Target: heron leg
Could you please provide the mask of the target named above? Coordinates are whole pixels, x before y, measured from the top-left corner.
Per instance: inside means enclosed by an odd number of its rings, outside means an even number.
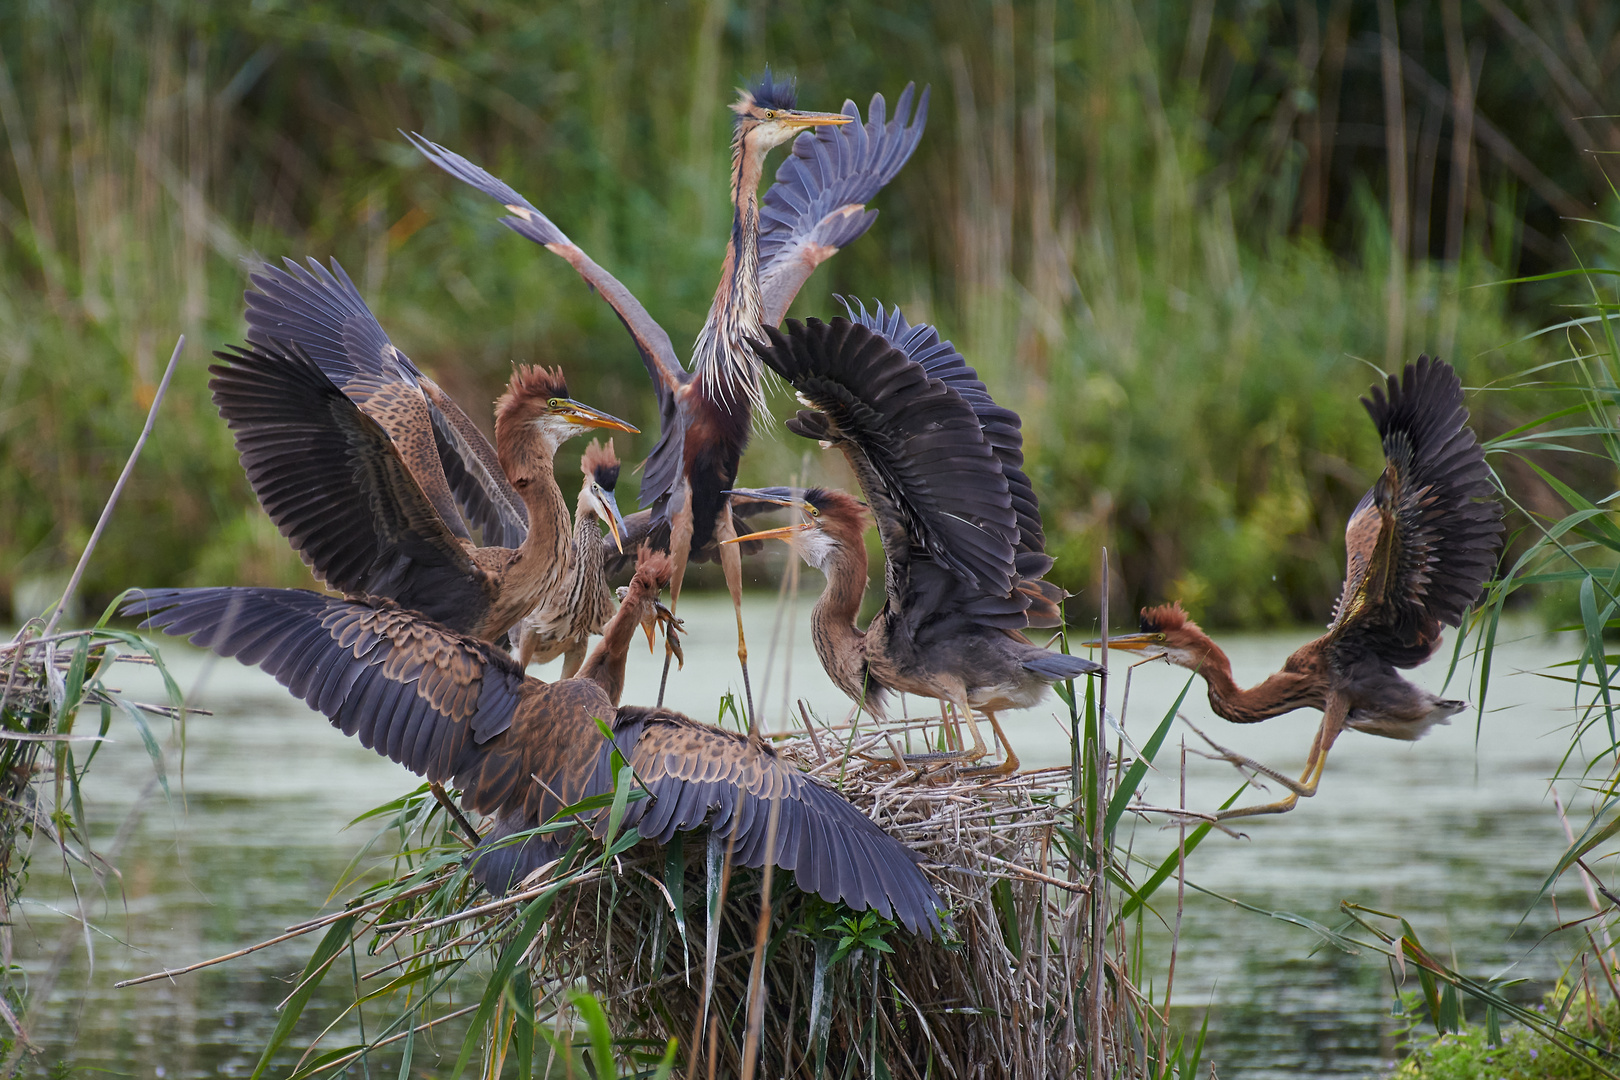
[[[994,712],[986,709],[984,714],[992,726],[995,736],[1005,755],[1005,760],[998,765],[976,768],[964,771],[963,775],[975,777],[982,776],[1001,776],[1016,772],[1021,766],[1021,762],[1002,729]]]
[[[586,656],[586,651],[583,642],[577,642],[566,652],[562,672],[562,678],[566,680],[574,678],[583,664]]]
[[[948,721],[950,730],[955,729],[955,748],[947,751],[905,755],[905,762],[914,765],[923,765],[946,762],[976,762],[990,753],[974,720],[972,711],[964,697],[950,699],[950,709],[947,713],[947,699],[939,698],[943,723]],[[962,717],[966,717],[968,729],[973,736],[974,744],[973,749],[964,749],[958,720]]]
[[[670,583],[670,609],[672,616],[677,605],[686,567],[689,559],[692,535],[694,530],[690,487],[689,483],[684,483],[681,490],[682,506],[671,518],[670,546],[669,551],[672,563]],[[664,701],[671,661],[676,650],[666,635],[666,654],[660,680],[657,706],[662,707]]]
[[[728,506],[723,508],[716,523],[716,536],[719,542],[720,559],[728,590],[733,601],[737,627],[737,653],[741,668],[747,708],[749,736],[754,739],[759,739],[759,726],[752,695],[748,666],[748,657],[742,613],[741,552],[736,544],[723,542],[736,539],[734,523]]]
[[[1276,780],[1289,790],[1288,796],[1274,802],[1219,811],[1215,815],[1218,821],[1233,818],[1285,813],[1293,809],[1301,797],[1312,797],[1317,791],[1329,750],[1343,727],[1348,711],[1348,700],[1341,694],[1330,692],[1322,721],[1314,738],[1304,771],[1297,782],[1238,755],[1227,752],[1229,760],[1240,758],[1251,767]]]

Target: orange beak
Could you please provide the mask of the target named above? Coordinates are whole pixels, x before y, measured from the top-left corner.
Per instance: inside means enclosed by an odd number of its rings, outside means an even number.
[[[1163,651],[1163,644],[1157,633],[1138,633],[1108,638],[1108,648],[1130,651]],[[1081,648],[1100,648],[1103,642],[1099,639],[1080,643]]]

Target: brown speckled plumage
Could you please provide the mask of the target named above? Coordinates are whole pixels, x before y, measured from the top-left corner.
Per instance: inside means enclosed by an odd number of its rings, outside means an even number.
[[[496,820],[473,856],[473,875],[500,894],[558,853],[568,834],[506,839],[551,819],[562,807],[613,788],[609,751],[616,745],[652,796],[629,804],[622,824],[661,844],[679,833],[704,827],[735,838],[734,860],[756,868],[768,859],[793,873],[799,888],[896,918],[911,930],[932,934],[941,924],[940,901],[911,853],[832,790],[782,761],[770,747],[669,711],[614,705],[600,684],[582,678],[547,684],[524,676],[513,660],[484,642],[448,632],[384,599],[331,597],[300,590],[217,588],[149,591],[132,599],[123,610],[155,628],[259,666],[361,743],[431,780],[460,787],[464,805]],[[766,849],[771,804],[780,806],[775,848]],[[584,814],[592,833],[604,833],[607,813]],[[595,721],[611,725],[611,745]]]

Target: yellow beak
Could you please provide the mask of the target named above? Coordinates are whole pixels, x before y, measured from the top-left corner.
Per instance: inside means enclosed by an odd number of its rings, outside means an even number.
[[[1108,638],[1108,648],[1132,651],[1140,651],[1163,647],[1163,643],[1157,640],[1158,635],[1154,633],[1139,633]],[[1079,648],[1100,648],[1103,642],[1099,639],[1081,643]]]
[[[572,399],[566,399],[555,411],[572,422],[584,427],[603,428],[631,433],[639,433],[639,429],[616,417]]]
[[[791,110],[778,113],[777,120],[794,127],[836,126],[851,123],[855,118],[841,113],[824,113]]]
[[[738,543],[750,540],[779,539],[788,540],[798,533],[813,528],[813,523],[804,522],[756,532],[722,541],[722,543]]]

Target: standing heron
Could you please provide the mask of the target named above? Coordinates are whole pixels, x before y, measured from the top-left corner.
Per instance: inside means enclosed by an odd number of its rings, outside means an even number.
[[[767,859],[794,873],[798,887],[857,909],[870,908],[926,935],[938,931],[943,906],[912,853],[829,787],[783,762],[768,745],[670,711],[614,704],[601,686],[585,678],[546,683],[525,676],[514,660],[486,642],[450,631],[388,600],[372,597],[337,598],[302,590],[227,587],[153,590],[136,596],[122,610],[152,627],[262,668],[345,733],[432,782],[459,786],[463,805],[496,821],[472,855],[472,875],[500,895],[563,851],[568,836],[530,832],[583,799],[614,791],[612,752],[617,749],[649,796],[626,804],[622,824],[659,844],[701,827],[732,838],[737,864],[759,868]],[[604,809],[575,817],[596,837],[606,834],[610,814]],[[597,725],[610,724],[611,740]]]
[[[217,408],[231,427],[246,474],[268,515],[325,584],[344,593],[385,597],[459,632],[490,642],[499,641],[544,599],[565,591],[577,562],[567,507],[553,475],[553,458],[562,440],[599,427],[633,432],[631,425],[570,399],[560,371],[518,367],[496,407],[496,457],[526,513],[528,525],[518,546],[475,546],[455,529],[459,516],[447,521],[406,459],[408,451],[342,390],[301,347],[266,342],[215,354],[226,363],[213,365],[210,385]]]
[[[575,513],[572,565],[567,578],[555,592],[543,598],[535,610],[523,620],[518,643],[520,665],[526,670],[531,663],[546,663],[560,655],[565,656],[562,678],[573,678],[585,659],[589,636],[600,633],[615,609],[604,568],[604,547],[607,542],[623,553],[623,525],[614,493],[621,467],[610,438],[605,447],[593,439],[581,456],[582,480]],[[597,522],[607,527],[608,537],[601,536]]]
[[[860,706],[883,719],[887,693],[911,693],[949,703],[970,728],[975,748],[957,755],[974,762],[988,753],[972,713],[984,711],[1007,755],[991,773],[1013,772],[1019,762],[1000,727],[996,712],[1035,704],[1053,683],[1101,670],[1094,662],[1040,648],[1023,635],[1024,628],[1059,625],[1062,590],[1040,579],[1049,569],[1034,491],[1023,471],[1018,416],[995,404],[970,367],[930,326],[909,326],[897,310],[887,315],[880,306],[874,315],[861,310],[855,320],[788,322],[787,334],[768,327],[769,344],[758,347],[763,362],[792,385],[807,408],[787,422],[791,431],[842,449],[861,485],[872,511],[844,492],[813,488],[778,500],[803,510],[808,520],[742,538],[781,538],[828,579],[811,615],[816,652],[833,681]],[[863,631],[855,621],[868,580],[864,532],[875,515],[886,559],[884,606]],[[760,499],[771,493],[749,490],[741,494]]]
[[[695,342],[690,371],[681,365],[666,333],[622,284],[595,263],[537,208],[514,189],[461,156],[416,135],[407,136],[424,155],[447,172],[500,202],[511,213],[502,224],[564,258],[608,301],[631,334],[654,385],[660,409],[660,438],[645,464],[640,501],[650,508],[652,542],[672,555],[671,607],[676,607],[688,558],[736,535],[724,493],[734,485],[741,455],[749,437],[751,413],[765,404],[758,365],[749,344],[765,326],[778,324],[804,281],[819,264],[867,230],[876,214],[863,207],[902,167],[917,145],[927,115],[926,89],[911,120],[912,86],[901,94],[895,119],[886,123],[884,98],[874,95],[865,125],[852,101],[842,114],[799,111],[792,81],[774,81],[769,71],[733,104],[731,191],[734,214],[721,277],[708,317]],[[751,735],[758,736],[742,622],[740,552],[723,544],[717,549],[737,617],[738,645]],[[831,129],[800,137],[760,208],[758,190],[768,150],[815,126]]]
[[[1440,647],[1442,625],[1457,627],[1493,572],[1501,544],[1501,505],[1495,501],[1483,452],[1469,427],[1460,381],[1450,365],[1423,356],[1361,400],[1380,433],[1386,468],[1353,511],[1346,528],[1347,576],[1327,633],[1296,650],[1277,673],[1250,689],[1237,687],[1227,656],[1177,604],[1142,610],[1141,632],[1108,640],[1109,648],[1131,650],[1196,671],[1206,680],[1211,711],[1235,723],[1256,723],[1303,707],[1321,710],[1323,717],[1299,781],[1210,742],[1223,758],[1277,780],[1290,794],[1276,802],[1219,812],[1221,818],[1285,812],[1316,792],[1329,750],[1344,727],[1391,739],[1413,741],[1467,706],[1464,701],[1441,698],[1403,679],[1395,670],[1420,666]]]

